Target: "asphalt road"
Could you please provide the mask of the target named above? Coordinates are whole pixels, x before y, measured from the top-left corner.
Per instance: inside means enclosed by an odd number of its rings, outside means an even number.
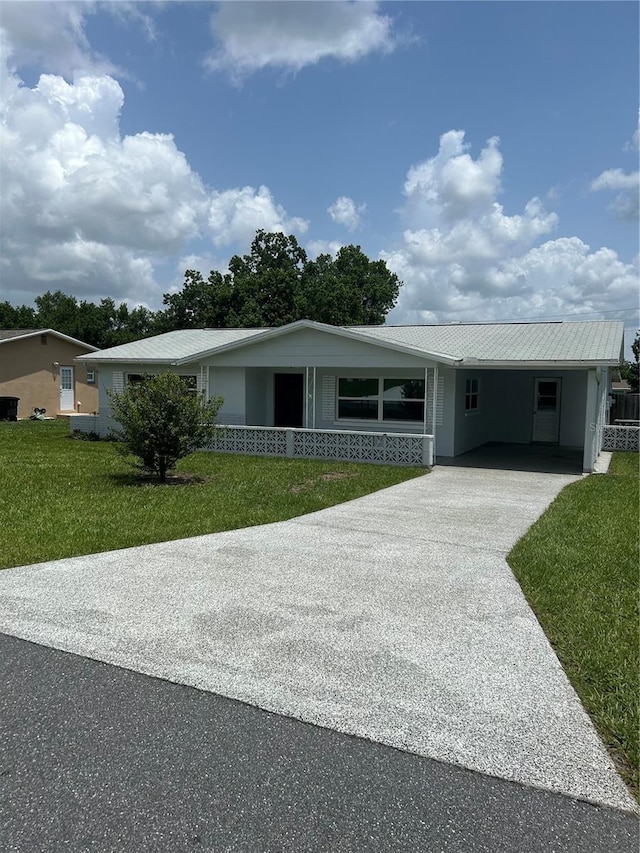
[[[0,634],[0,796],[2,804],[0,847],[4,853],[48,851],[208,851],[255,853],[344,853],[352,851],[426,851],[430,853],[606,853],[636,853],[639,844],[638,821],[632,815],[477,773],[257,709],[249,705]]]

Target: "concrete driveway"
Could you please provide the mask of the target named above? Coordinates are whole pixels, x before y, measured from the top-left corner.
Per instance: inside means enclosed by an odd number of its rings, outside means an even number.
[[[635,807],[504,560],[506,552],[574,476],[464,468],[436,468],[431,474],[327,510],[282,523],[8,570],[0,574],[0,629],[8,634],[240,700],[262,708],[503,778],[630,810]]]

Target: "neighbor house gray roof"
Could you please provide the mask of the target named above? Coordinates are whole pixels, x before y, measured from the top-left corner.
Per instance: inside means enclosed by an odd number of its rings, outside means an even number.
[[[45,333],[46,330],[42,329],[10,329],[6,330],[0,330],[0,343],[9,340],[20,337],[27,337],[32,335]]]
[[[97,351],[98,348],[53,329],[49,328],[41,328],[37,329],[20,329],[0,330],[0,344],[3,344],[20,339],[24,339],[45,334],[49,334],[59,338],[83,347],[93,352]]]
[[[390,348],[415,353],[429,359],[462,365],[493,365],[563,363],[618,363],[621,357],[623,338],[623,323],[619,321],[505,323],[452,324],[448,325],[334,327],[309,321],[299,321],[276,329],[195,329],[175,331],[101,351],[79,359],[92,362],[167,363],[189,363],[223,350],[238,349],[262,338],[273,338],[286,335],[290,331],[305,327],[358,339]]]

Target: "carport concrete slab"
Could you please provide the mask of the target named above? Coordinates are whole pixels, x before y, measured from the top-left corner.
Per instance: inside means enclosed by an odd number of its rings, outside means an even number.
[[[287,522],[9,570],[0,574],[0,630],[19,637],[251,703],[262,708],[494,775],[620,808],[635,808],[505,561],[505,552],[573,476],[449,468],[343,505]]]

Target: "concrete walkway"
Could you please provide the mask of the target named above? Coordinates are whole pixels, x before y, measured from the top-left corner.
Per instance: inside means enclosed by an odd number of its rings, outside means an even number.
[[[503,556],[573,476],[483,469],[437,468],[427,476],[324,511],[282,523],[8,570],[0,574],[0,630],[18,637],[244,701],[275,712],[496,776],[624,809],[635,808],[510,571]]]

